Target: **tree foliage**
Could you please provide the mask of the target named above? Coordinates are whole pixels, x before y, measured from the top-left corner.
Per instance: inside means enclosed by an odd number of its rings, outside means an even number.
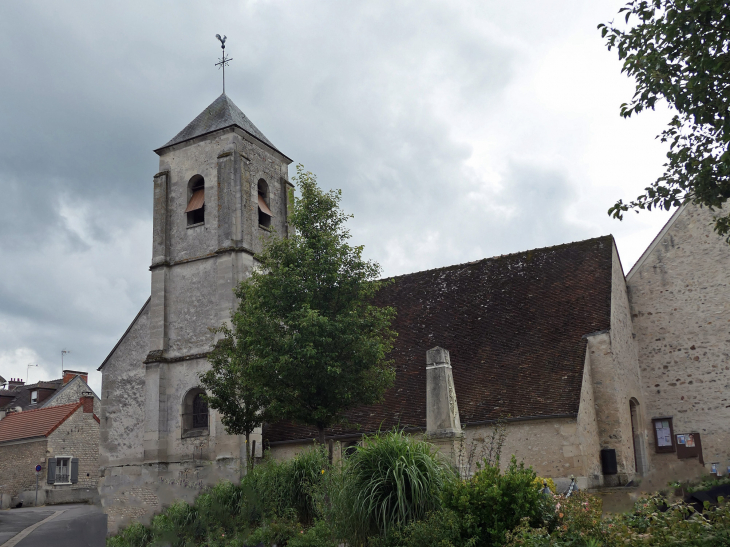
[[[262,422],[267,401],[266,396],[252,384],[251,370],[252,356],[246,340],[236,338],[229,327],[224,325],[216,331],[223,335],[207,358],[212,367],[200,376],[201,385],[207,390],[206,398],[209,406],[220,413],[222,423],[229,435],[244,435],[246,440],[246,458],[249,471],[252,466],[250,435]]]
[[[667,210],[688,202],[719,209],[730,196],[730,70],[730,5],[724,0],[633,0],[620,9],[626,28],[613,23],[598,25],[609,49],[617,49],[625,73],[636,80],[636,91],[631,101],[621,105],[621,115],[626,118],[653,107],[663,98],[676,112],[666,128],[657,138],[669,144],[664,174],[645,189],[644,193],[628,204],[620,200],[609,209],[609,215],[621,219],[625,211],[658,208]],[[730,240],[730,214],[716,218],[715,230]]]
[[[289,420],[316,427],[323,443],[325,428],[343,422],[345,412],[355,407],[377,403],[394,380],[394,372],[387,356],[396,334],[389,328],[395,312],[392,308],[375,306],[372,301],[382,282],[377,280],[380,273],[379,264],[362,258],[363,247],[349,245],[350,233],[344,226],[348,218],[339,207],[341,191],[323,192],[317,185],[315,176],[298,166],[295,180],[302,195],[294,201],[289,221],[292,232],[286,239],[273,235],[265,241],[263,251],[256,256],[260,266],[235,291],[240,302],[232,317],[232,327],[223,329],[222,347],[230,353],[225,358],[235,372],[235,363],[247,363],[240,368],[241,376],[231,373],[231,381],[239,383],[257,401],[265,402],[266,421]],[[225,415],[237,412],[233,407],[220,410]]]

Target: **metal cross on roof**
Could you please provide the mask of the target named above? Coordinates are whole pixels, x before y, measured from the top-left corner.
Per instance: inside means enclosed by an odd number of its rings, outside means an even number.
[[[227,39],[225,35],[221,38],[220,34],[216,34],[216,38],[221,42],[221,47],[223,51],[223,55],[215,65],[216,66],[223,70],[223,92],[225,95],[225,68],[232,59],[232,58],[227,57],[225,50],[225,43]]]

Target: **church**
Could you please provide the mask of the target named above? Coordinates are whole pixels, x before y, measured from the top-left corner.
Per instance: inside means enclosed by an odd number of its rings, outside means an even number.
[[[497,419],[507,424],[503,456],[513,455],[560,485],[575,477],[579,488],[625,485],[653,475],[730,474],[730,246],[712,230],[712,211],[690,205],[679,208],[630,271],[625,273],[612,235],[400,276],[378,294],[378,303],[395,307],[397,339],[392,353],[397,379],[381,405],[354,409],[347,419],[360,428],[337,427],[326,431],[326,439],[339,458],[365,434],[396,427],[430,439],[447,456],[454,457],[460,443],[477,443],[491,432]],[[198,378],[207,368],[207,355],[216,339],[209,329],[227,322],[236,303],[233,290],[255,267],[262,240],[273,232],[286,236],[294,189],[287,176],[291,159],[278,149],[224,93],[165,145],[157,149],[160,171],[153,176],[153,244],[151,265],[151,295],[101,366],[102,378],[99,495],[112,532],[134,519],[145,521],[176,499],[192,500],[202,488],[221,480],[238,481],[246,451],[243,437],[227,435],[216,412],[207,408]],[[316,433],[296,423],[267,424],[253,435],[256,458],[268,449],[274,458],[286,458],[311,445]]]

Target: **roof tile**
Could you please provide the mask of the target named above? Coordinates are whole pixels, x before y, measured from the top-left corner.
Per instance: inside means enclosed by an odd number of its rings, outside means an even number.
[[[57,406],[8,414],[0,422],[0,443],[5,442],[50,435],[54,430],[77,410],[82,407],[81,403],[73,403]]]
[[[579,405],[586,345],[583,335],[610,328],[611,273],[613,238],[607,236],[580,242],[540,249],[397,277],[377,295],[377,303],[395,307],[398,314],[392,326],[398,335],[391,354],[396,372],[395,386],[386,393],[383,404],[355,409],[347,414],[348,422],[360,425],[360,429],[337,427],[327,431],[327,435],[367,433],[394,427],[426,428],[426,351],[439,345],[450,352],[455,388],[462,425],[505,417],[517,418],[577,414]],[[268,442],[317,438],[316,430],[289,423],[266,425],[264,435]]]

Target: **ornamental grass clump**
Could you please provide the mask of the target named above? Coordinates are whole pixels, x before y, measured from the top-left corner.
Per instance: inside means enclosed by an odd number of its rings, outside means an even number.
[[[412,521],[423,519],[427,513],[440,509],[440,496],[445,484],[455,477],[453,469],[442,461],[432,444],[406,435],[399,430],[364,438],[364,442],[348,460],[345,469],[343,501],[349,504],[351,511],[345,524],[350,536],[361,541],[372,535],[386,535],[392,528],[405,525]]]

